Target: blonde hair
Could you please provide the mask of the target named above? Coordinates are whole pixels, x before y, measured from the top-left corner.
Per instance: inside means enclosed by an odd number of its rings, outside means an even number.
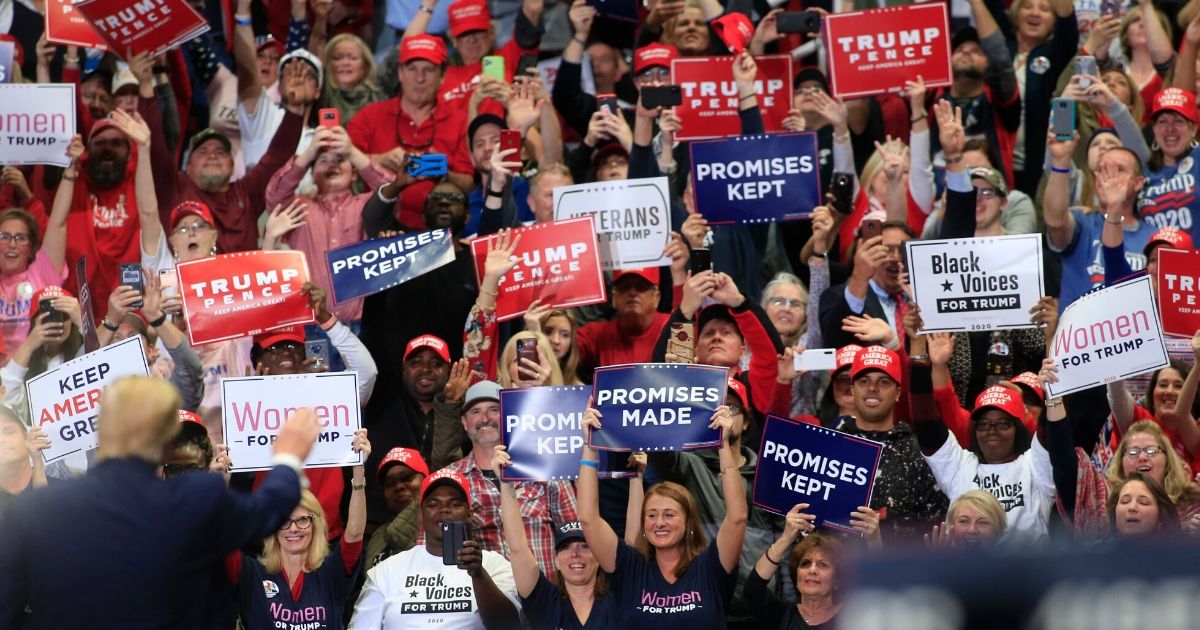
[[[101,396],[98,424],[99,450],[98,454],[101,459],[135,457],[157,464],[161,461],[163,447],[175,437],[179,430],[178,415],[180,397],[175,387],[166,380],[142,376],[129,376],[118,380],[107,387]]]
[[[1129,62],[1132,62],[1132,50],[1128,40],[1128,31],[1132,24],[1142,20],[1142,10],[1136,9],[1127,12],[1122,19],[1118,39],[1121,51]],[[1155,9],[1154,11],[1165,32],[1169,39],[1172,29],[1169,18],[1162,12]],[[1183,26],[1186,31],[1187,22]],[[1141,119],[1134,117],[1140,123]],[[1183,15],[1182,10],[1179,15]]]
[[[378,91],[379,87],[375,83],[374,78],[376,71],[376,65],[372,51],[365,41],[358,36],[351,33],[343,33],[335,36],[328,41],[323,51],[321,62],[325,69],[324,76],[324,91],[328,93],[339,88],[334,78],[330,65],[334,48],[340,43],[348,41],[354,43],[359,47],[364,66],[364,73],[360,83],[372,91]]]
[[[303,569],[305,573],[314,571],[320,567],[329,553],[329,544],[327,538],[328,531],[322,506],[316,496],[310,490],[302,490],[299,506],[308,511],[313,518],[313,523],[309,530],[311,534],[308,551],[305,560]],[[264,547],[259,559],[268,574],[280,573],[282,565],[282,553],[278,537],[278,531],[269,536],[264,541]]]
[[[540,319],[539,325],[545,335],[545,328],[550,319],[557,317],[563,318],[567,320],[570,328],[572,337],[570,347],[566,356],[558,361],[564,385],[578,385],[583,384],[577,373],[580,357],[578,345],[575,335],[578,329],[578,324],[568,311],[563,309],[553,309]],[[551,356],[555,356],[552,351]]]
[[[989,492],[979,489],[974,489],[965,492],[952,502],[947,512],[947,523],[953,524],[957,511],[962,507],[970,507],[983,516],[991,520],[996,530],[997,537],[1006,529],[1007,524],[1005,511],[997,499]]]
[[[1014,37],[1018,27],[1018,14],[1021,7],[1027,2],[1032,0],[1013,0],[1009,10],[1009,21],[1012,26]],[[1048,41],[1053,37],[1054,26],[1059,18],[1052,5],[1050,12],[1052,20],[1050,33],[1046,37],[1041,43]]]
[[[551,373],[549,379],[545,384],[549,386],[563,386],[564,382],[562,371],[547,337],[540,332],[522,331],[513,335],[505,346],[501,354],[498,369],[498,380],[503,388],[511,388],[515,385],[507,367],[516,360],[516,341],[526,339],[536,339],[539,352],[549,359]]]
[[[656,484],[645,492],[641,513],[641,524],[642,534],[637,540],[636,548],[652,565],[656,561],[656,548],[649,544],[645,531],[646,510],[650,499],[656,496],[661,496],[672,500],[680,505],[684,513],[684,536],[681,542],[682,548],[679,562],[673,571],[676,578],[682,575],[690,564],[704,549],[708,545],[703,529],[696,500],[687,488],[675,482],[665,481]]]
[[[1173,502],[1178,505],[1183,500],[1190,499],[1194,492],[1191,477],[1186,464],[1178,455],[1158,425],[1150,420],[1143,420],[1134,424],[1127,430],[1111,460],[1106,475],[1110,491],[1115,493],[1127,478],[1122,465],[1125,451],[1132,436],[1142,433],[1151,435],[1166,458],[1164,477],[1161,485]]]
[[[677,22],[680,16],[689,9],[693,9],[704,10],[698,0],[685,0],[683,10],[678,14],[669,18],[663,22],[661,29],[660,42],[669,45],[678,46],[674,34]]]

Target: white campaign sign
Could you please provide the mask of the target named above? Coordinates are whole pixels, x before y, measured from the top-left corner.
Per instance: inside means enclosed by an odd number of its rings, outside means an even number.
[[[593,217],[601,256],[602,267],[606,271],[670,265],[670,259],[662,254],[670,239],[670,199],[667,177],[652,178],[592,183],[558,187],[553,190],[556,221],[588,215]]]
[[[98,446],[97,426],[100,398],[106,386],[123,376],[136,375],[146,376],[149,372],[141,337],[135,336],[77,358],[29,379],[25,384],[32,426],[43,428],[50,440],[50,447],[42,452],[46,463],[54,462],[74,453],[90,450]]]
[[[1085,295],[1069,305],[1062,313],[1052,345],[1052,351],[1059,370],[1059,381],[1047,385],[1047,395],[1055,397],[1154,370],[1169,365],[1158,314],[1151,291],[1151,279],[1145,275]]]
[[[65,151],[76,131],[75,84],[48,84],[2,83],[0,87],[0,164],[45,164],[65,167],[70,163]]]
[[[14,42],[4,41],[0,41],[0,83],[11,83],[13,79],[13,71],[15,47]]]
[[[338,372],[333,373],[231,378],[221,379],[222,394],[223,428],[234,472],[265,470],[273,467],[273,443],[278,432],[290,414],[300,408],[311,407],[316,414],[322,431],[304,466],[312,468],[333,467],[362,464],[362,456],[350,450],[354,432],[361,427],[357,372]]]
[[[1042,250],[1040,233],[1008,236],[905,242],[914,301],[921,306],[922,332],[984,331],[1033,327],[1029,311],[1044,294]]]

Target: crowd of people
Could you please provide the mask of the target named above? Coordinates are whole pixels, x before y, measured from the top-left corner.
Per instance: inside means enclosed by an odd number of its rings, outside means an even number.
[[[43,31],[45,0],[0,0],[0,39],[15,42],[15,82],[75,84],[78,119],[66,166],[4,165],[0,188],[0,620],[2,628],[130,627],[179,628],[835,628],[851,585],[846,578],[854,559],[913,544],[948,555],[982,546],[999,553],[1062,541],[1094,544],[1200,532],[1199,336],[1168,339],[1169,367],[1055,398],[1047,387],[1061,376],[1052,343],[1062,309],[1092,290],[1142,272],[1154,277],[1161,249],[1194,250],[1200,236],[1199,0],[1101,4],[1067,0],[971,0],[950,6],[951,85],[931,88],[918,76],[887,94],[847,100],[832,94],[820,32],[782,30],[779,16],[800,10],[824,16],[886,3],[662,0],[628,3],[636,21],[588,0],[192,0],[212,29],[157,57],[51,44]],[[597,451],[583,446],[577,480],[500,482],[510,459],[500,415],[501,389],[591,384],[596,367],[678,360],[674,324],[694,326],[687,362],[729,368],[725,402],[707,421],[724,435],[719,448],[629,454],[630,479],[600,478]],[[711,225],[698,209],[685,130],[678,108],[643,106],[643,89],[671,84],[673,60],[711,57],[713,72],[732,74],[741,135],[766,134],[756,56],[791,55],[794,88],[783,132],[814,132],[823,201],[806,220]],[[520,228],[555,221],[554,190],[565,185],[665,176],[670,191],[668,265],[608,273],[606,303],[570,308],[533,300],[521,319],[497,321],[500,282],[516,266]],[[905,241],[1042,234],[1045,292],[1022,329],[926,334],[903,254]],[[221,419],[223,377],[356,371],[363,420],[351,447],[363,464],[344,468],[303,468],[318,428],[312,413],[301,410],[278,432],[273,470],[236,474]],[[174,268],[180,263],[262,248],[304,251],[312,274],[302,290],[315,322],[192,347]],[[845,516],[852,529],[824,527],[807,502],[778,515],[751,500],[767,415],[823,426],[883,444],[869,503]],[[100,403],[98,449],[44,462],[55,437],[32,422],[25,382],[82,355],[90,328],[103,346],[140,337],[151,374],[110,384]],[[361,241],[441,228],[452,234],[453,261],[377,294],[335,305],[325,252]],[[794,357],[810,349],[836,349],[833,370],[797,371]],[[1075,102],[1074,134],[1051,124],[1053,98]],[[752,34],[731,50],[721,29],[741,21]],[[600,410],[585,409],[582,432],[605,430]],[[81,308],[79,270],[84,270],[96,313]],[[142,267],[142,288],[123,282],[122,265]],[[327,341],[329,358],[306,356],[306,341]],[[426,156],[441,156],[445,174],[422,172]],[[690,264],[702,249],[712,268]],[[471,242],[487,241],[477,262]],[[500,148],[513,131],[519,147]]]

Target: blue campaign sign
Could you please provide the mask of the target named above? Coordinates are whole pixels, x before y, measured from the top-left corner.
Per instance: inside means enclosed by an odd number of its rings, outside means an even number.
[[[586,386],[542,387],[502,390],[500,396],[500,411],[503,425],[503,440],[513,464],[501,470],[502,481],[539,481],[572,480],[578,477],[583,444],[582,418],[592,391]],[[599,478],[609,478],[633,476],[634,472],[626,468],[624,459],[600,452]]]
[[[335,304],[340,304],[386,290],[451,262],[455,257],[450,229],[436,229],[429,231],[402,235],[391,238],[369,240],[328,251],[326,255],[332,283],[332,290]]]
[[[874,480],[883,445],[879,443],[823,427],[798,422],[770,414],[764,428],[754,486],[753,498],[755,506],[784,515],[796,504],[807,503],[811,506],[805,512],[816,516],[818,524],[845,531],[855,531],[849,524],[850,514],[860,506],[869,505]]]
[[[595,408],[602,414],[602,429],[591,433],[590,445],[596,449],[620,451],[638,451],[691,450],[718,446],[722,437],[720,431],[708,428],[714,411],[724,403],[727,389],[728,368],[704,365],[669,363],[631,364],[597,368],[594,373],[593,395]]]
[[[802,132],[739,137],[691,143],[692,176],[698,212],[710,223],[751,223],[802,219],[810,216],[813,208],[822,204],[818,155],[817,135],[813,132]]]

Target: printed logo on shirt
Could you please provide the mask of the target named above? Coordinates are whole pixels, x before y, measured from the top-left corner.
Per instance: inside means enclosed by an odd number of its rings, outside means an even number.
[[[439,573],[434,575],[406,575],[404,586],[408,600],[402,603],[401,614],[429,614],[462,612],[471,613],[474,599],[472,586],[446,586],[444,574]]]
[[[262,583],[266,598],[271,599],[278,595],[279,591],[279,587],[274,581],[268,580],[264,580]]]
[[[1157,229],[1171,226],[1190,231],[1193,224],[1191,207],[1197,204],[1196,189],[1196,177],[1191,171],[1195,165],[1193,160],[1189,155],[1180,162],[1173,175],[1160,181],[1147,182],[1138,201],[1138,209],[1145,222]]]
[[[481,74],[480,74],[461,84],[442,93],[441,97],[444,102],[449,103],[456,100],[468,98],[473,90],[481,81]]]
[[[28,296],[20,296],[20,288],[18,288],[18,299],[11,301],[0,297],[0,323],[10,323],[27,321],[30,313],[31,301]]]
[[[325,622],[328,618],[326,606],[309,606],[293,610],[287,607],[282,603],[271,603],[270,608],[270,613],[274,621],[274,627],[280,630],[316,630],[328,627]]]
[[[1002,484],[998,474],[991,474],[981,477],[977,475],[974,481],[983,489],[992,494],[1000,502],[1006,513],[1016,508],[1027,506],[1024,494],[1023,483],[1019,481],[1011,484]]]
[[[1100,239],[1092,239],[1093,258],[1087,269],[1091,287],[1095,288],[1103,285],[1105,281],[1105,268],[1103,257],[1102,243]],[[1126,250],[1125,255],[1126,261],[1132,271],[1138,271],[1145,268],[1146,260],[1145,255],[1139,252]]]
[[[640,602],[636,609],[644,613],[657,614],[672,614],[701,609],[703,609],[701,592],[693,590],[685,593],[674,595],[661,595],[657,592],[643,591]]]
[[[126,205],[126,196],[122,193],[118,198],[115,206],[111,208],[101,205],[98,198],[94,195],[90,196],[92,210],[93,226],[98,229],[111,229],[124,227],[129,218],[129,214]]]

